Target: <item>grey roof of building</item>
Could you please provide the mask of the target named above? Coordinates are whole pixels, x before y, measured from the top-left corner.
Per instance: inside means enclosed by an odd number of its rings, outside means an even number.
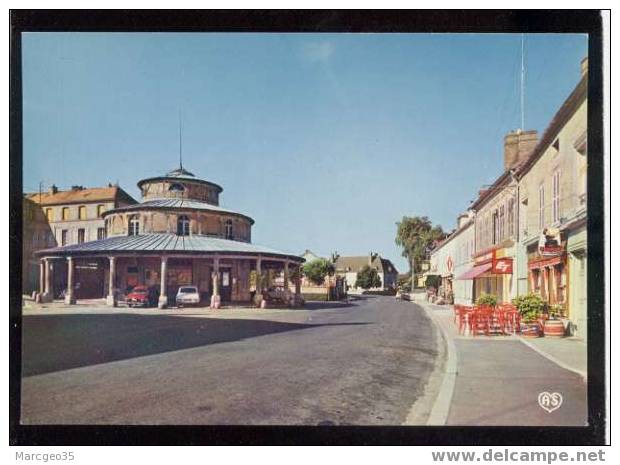
[[[179,253],[198,253],[213,254],[217,253],[244,254],[258,254],[291,258],[300,262],[304,260],[297,255],[249,243],[201,235],[180,236],[170,233],[153,233],[133,236],[116,236],[101,240],[41,250],[36,253],[41,256],[56,256],[102,254],[113,252],[122,252],[146,254],[156,252]]]
[[[143,183],[164,180],[179,179],[191,181],[209,185],[215,187],[219,192],[223,192],[223,188],[219,185],[215,183],[198,178],[192,173],[186,170],[181,167],[176,169],[169,172],[164,175],[151,177],[140,180],[137,184],[139,188]]]
[[[163,199],[155,199],[106,211],[103,216],[113,213],[116,213],[120,211],[131,211],[145,209],[157,209],[161,208],[172,209],[184,209],[210,211],[220,213],[226,213],[243,217],[247,219],[254,225],[254,220],[250,217],[241,213],[204,202],[190,199],[161,198]]]

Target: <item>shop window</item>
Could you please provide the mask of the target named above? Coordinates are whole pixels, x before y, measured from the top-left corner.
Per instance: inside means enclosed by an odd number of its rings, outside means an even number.
[[[182,215],[178,217],[177,224],[177,235],[184,236],[188,236],[190,233],[190,222],[189,217],[185,215]]]
[[[86,206],[80,206],[78,210],[78,218],[81,220],[85,220],[87,215],[86,214]]]
[[[63,207],[62,210],[62,220],[69,220],[69,208],[67,207]]]
[[[129,218],[129,222],[128,235],[130,236],[139,235],[139,227],[140,229],[139,219],[138,215],[133,215]]]
[[[225,223],[225,238],[231,240],[233,239],[233,224],[231,219],[227,219]]]
[[[81,228],[79,229],[78,230],[78,243],[82,243],[85,242],[85,229]]]

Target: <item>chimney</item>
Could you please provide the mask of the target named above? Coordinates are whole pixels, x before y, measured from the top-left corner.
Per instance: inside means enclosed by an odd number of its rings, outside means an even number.
[[[457,218],[457,229],[459,229],[470,219],[470,215],[467,213],[461,213]]]
[[[56,185],[54,184],[48,189],[49,194],[53,195],[57,193],[58,191],[58,189]]]
[[[588,63],[589,61],[587,56],[581,60],[581,67],[580,65],[581,71],[581,76],[583,76],[587,74],[588,72]]]
[[[504,141],[504,170],[507,171],[528,158],[537,143],[537,131],[535,130],[524,131],[520,129],[506,134]]]

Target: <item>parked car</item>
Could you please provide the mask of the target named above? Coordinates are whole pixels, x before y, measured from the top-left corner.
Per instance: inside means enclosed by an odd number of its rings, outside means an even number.
[[[196,286],[181,286],[178,290],[176,297],[176,305],[180,308],[186,305],[198,305],[200,302],[200,295]]]
[[[140,286],[135,286],[129,293],[126,298],[126,302],[129,307],[147,307],[156,306],[158,298],[157,291],[154,287]]]

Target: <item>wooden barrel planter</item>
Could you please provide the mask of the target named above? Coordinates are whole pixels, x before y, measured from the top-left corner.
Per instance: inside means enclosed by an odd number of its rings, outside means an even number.
[[[540,337],[542,334],[540,323],[536,322],[527,322],[521,324],[521,335],[524,337]]]
[[[565,330],[563,322],[560,320],[546,320],[544,324],[544,337],[563,337],[565,334]]]

